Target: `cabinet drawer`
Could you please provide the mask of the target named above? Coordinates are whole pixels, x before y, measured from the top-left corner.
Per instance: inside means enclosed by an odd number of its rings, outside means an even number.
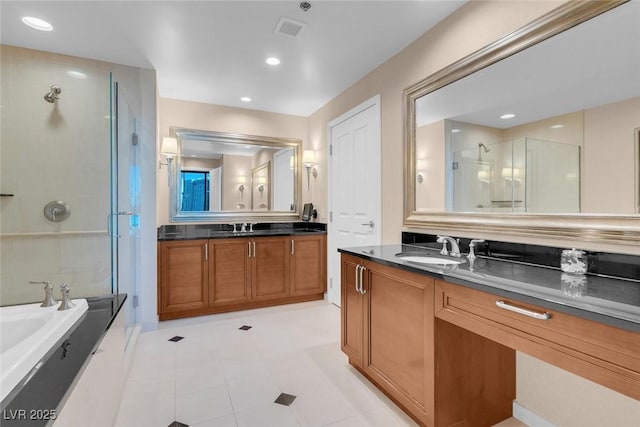
[[[435,308],[437,317],[507,346],[531,355],[620,392],[636,399],[640,399],[640,334],[635,333],[540,307],[442,281],[436,281],[436,297]]]

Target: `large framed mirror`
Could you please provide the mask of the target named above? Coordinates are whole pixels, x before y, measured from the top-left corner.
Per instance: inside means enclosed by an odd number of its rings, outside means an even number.
[[[405,227],[439,230],[477,231],[525,236],[548,237],[637,245],[640,238],[640,177],[640,162],[636,140],[640,117],[640,2],[605,1],[599,2],[568,2],[532,23],[409,87],[404,92],[405,134]]]
[[[302,140],[239,134],[171,127],[169,134],[177,140],[178,153],[170,171],[170,212],[172,221],[229,221],[235,218],[259,221],[276,221],[298,220],[300,216],[301,184],[301,156]]]

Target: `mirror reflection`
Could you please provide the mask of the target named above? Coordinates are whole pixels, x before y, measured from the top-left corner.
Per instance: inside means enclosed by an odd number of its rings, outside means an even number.
[[[174,178],[171,185],[172,201],[172,216],[174,220],[213,218],[237,214],[250,215],[255,212],[263,214],[281,214],[298,215],[299,166],[297,160],[301,145],[300,140],[242,135],[186,129],[172,128],[172,134],[178,140],[178,154],[173,173]]]
[[[599,213],[638,214],[638,155],[635,151],[635,129],[640,126],[640,35],[640,3],[630,2],[449,84],[433,81],[438,90],[424,90],[424,96],[416,96],[413,138],[409,145],[414,155],[412,161],[414,212],[551,213]]]

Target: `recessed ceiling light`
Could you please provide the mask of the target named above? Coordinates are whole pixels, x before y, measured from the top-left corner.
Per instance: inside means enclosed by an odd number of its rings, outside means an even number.
[[[510,119],[515,117],[515,114],[509,113],[507,114],[505,114],[499,117],[502,119]]]
[[[73,78],[80,79],[86,79],[87,77],[87,75],[81,72],[73,70],[70,70],[66,72],[67,75]]]
[[[252,99],[250,97],[244,96],[239,99],[243,102],[251,102]]]
[[[557,124],[550,127],[553,129],[557,129],[562,128],[565,126],[562,124]]]
[[[269,65],[275,66],[280,64],[281,60],[275,57],[268,57],[265,62]]]
[[[457,133],[461,131],[460,129],[451,129],[451,133]]]
[[[49,23],[39,18],[26,16],[22,18],[22,22],[26,25],[34,29],[41,31],[53,31],[53,26]]]

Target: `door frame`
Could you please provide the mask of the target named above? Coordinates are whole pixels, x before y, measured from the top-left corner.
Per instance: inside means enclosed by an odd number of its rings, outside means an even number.
[[[335,299],[336,289],[340,286],[337,282],[334,286],[332,272],[337,271],[339,274],[339,258],[333,253],[338,249],[333,247],[332,238],[335,232],[332,216],[334,202],[333,197],[334,192],[333,185],[332,157],[331,150],[333,128],[370,108],[374,109],[377,124],[373,137],[374,149],[376,149],[382,154],[381,134],[381,95],[377,94],[349,110],[331,121],[327,124],[327,146],[328,159],[327,163],[328,183],[328,198],[327,196],[329,218],[327,225],[327,298],[329,302],[337,305]],[[379,190],[375,211],[376,219],[374,220],[377,225],[374,229],[374,238],[377,244],[381,244],[382,234],[382,155],[380,157],[380,164],[371,180],[372,185]],[[338,283],[340,279],[338,275]]]

